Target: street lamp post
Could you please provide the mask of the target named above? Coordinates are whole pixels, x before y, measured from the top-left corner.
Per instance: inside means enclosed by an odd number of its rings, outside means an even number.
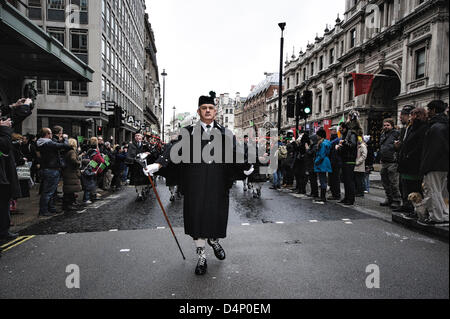
[[[278,112],[278,133],[279,135],[281,131],[281,127],[282,103],[282,91],[283,71],[283,60],[284,40],[283,34],[286,24],[287,23],[280,23],[278,24],[281,30],[281,35],[280,56],[280,62],[279,83],[279,94],[278,105],[279,103]]]
[[[176,108],[174,105],[173,110],[174,110],[173,113],[173,132],[175,132],[175,122],[176,112]]]
[[[163,104],[162,121],[162,141],[164,144],[165,140],[165,129],[164,125],[165,109],[165,100],[166,102],[165,93],[165,78],[167,75],[167,74],[164,68],[163,71],[163,73],[161,74],[163,77]]]

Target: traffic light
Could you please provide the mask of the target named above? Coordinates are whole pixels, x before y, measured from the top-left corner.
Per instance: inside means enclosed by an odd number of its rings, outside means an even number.
[[[122,124],[122,108],[118,106],[115,106],[114,111],[114,127],[116,128],[120,128]]]
[[[287,98],[287,118],[294,118],[295,116],[295,95],[289,95]]]
[[[98,126],[97,129],[97,136],[102,136],[103,134],[103,127],[102,126]]]
[[[303,98],[304,102],[303,107],[303,114],[304,112],[303,118],[306,119],[312,114],[312,104],[313,106],[312,99],[312,91],[307,90],[303,92]]]
[[[296,104],[295,102],[296,110],[296,117],[303,118],[304,118],[304,100],[303,95],[302,97],[298,91],[296,98]]]

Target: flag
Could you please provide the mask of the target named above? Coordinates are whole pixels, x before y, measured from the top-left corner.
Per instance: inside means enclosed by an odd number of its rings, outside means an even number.
[[[345,118],[344,114],[343,114],[341,119],[339,123],[337,124],[341,125],[340,124],[345,122]]]
[[[360,95],[367,94],[371,91],[372,83],[373,83],[374,75],[372,74],[365,74],[351,73],[354,83],[355,97]]]

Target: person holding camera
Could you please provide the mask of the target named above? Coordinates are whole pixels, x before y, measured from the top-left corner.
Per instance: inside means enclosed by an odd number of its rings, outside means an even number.
[[[0,241],[16,239],[18,235],[10,232],[10,200],[21,196],[20,186],[16,168],[16,161],[14,155],[14,148],[12,141],[13,128],[21,123],[26,117],[30,115],[33,108],[31,99],[22,98],[14,104],[9,106],[2,106],[0,109]]]

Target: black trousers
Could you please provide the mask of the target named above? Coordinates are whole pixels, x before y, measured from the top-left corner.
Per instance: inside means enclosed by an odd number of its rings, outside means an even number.
[[[313,171],[309,171],[308,179],[310,183],[311,191],[311,195],[315,197],[317,197],[319,196],[318,183],[317,177],[318,179],[317,173],[316,173]]]
[[[332,173],[328,173],[330,189],[333,197],[336,198],[341,198],[341,194],[340,183],[341,183],[340,178],[341,171],[340,167],[332,167]]]
[[[0,185],[0,235],[5,235],[8,233],[10,226],[10,200],[11,198],[10,193],[10,186],[8,185]]]
[[[414,193],[419,193],[423,195],[422,186],[422,184],[423,180],[409,180],[401,178],[401,182],[400,184],[403,203],[403,206],[410,212],[414,212],[414,207],[410,201],[408,199],[409,194]]]
[[[355,183],[354,172],[355,164],[348,164],[344,163],[342,169],[343,179],[344,181],[345,195],[344,199],[348,202],[352,204],[354,204],[355,200]]]

